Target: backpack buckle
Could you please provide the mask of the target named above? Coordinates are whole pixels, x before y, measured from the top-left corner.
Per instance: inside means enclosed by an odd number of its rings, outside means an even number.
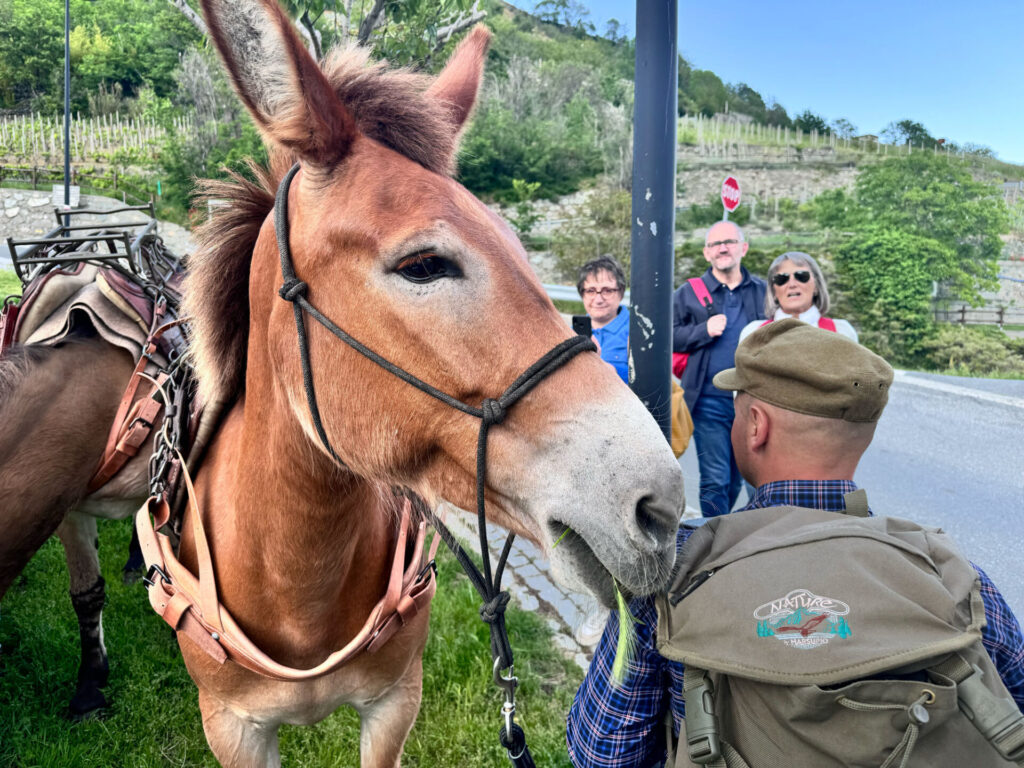
[[[957,693],[959,707],[964,714],[1003,757],[1012,762],[1018,762],[1024,755],[1024,717],[1011,698],[998,696],[989,689],[982,680],[983,672],[978,666],[972,665],[974,669],[969,676],[957,682]]]
[[[1009,762],[1020,763],[1024,758],[1024,716],[1009,725],[999,733],[993,736],[991,741],[996,750]]]
[[[714,712],[714,688],[706,673],[699,682],[691,688],[684,690],[685,710],[686,714],[684,723],[688,754],[691,761],[699,765],[706,765],[722,757],[719,736],[718,719]]]

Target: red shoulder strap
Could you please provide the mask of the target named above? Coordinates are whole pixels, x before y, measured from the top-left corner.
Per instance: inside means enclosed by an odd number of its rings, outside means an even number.
[[[772,322],[773,322],[774,318],[769,318],[764,321],[759,327],[762,327]]]
[[[818,327],[827,331],[836,332],[836,326],[834,322],[831,318],[820,317],[818,323]]]
[[[702,306],[705,306],[712,301],[711,297],[704,282],[699,276],[695,278],[690,278],[688,281],[691,287],[694,291],[698,300]]]

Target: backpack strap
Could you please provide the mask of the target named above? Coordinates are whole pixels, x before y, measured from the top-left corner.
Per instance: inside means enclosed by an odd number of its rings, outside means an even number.
[[[869,517],[869,510],[866,491],[863,489],[858,489],[844,495],[845,509],[845,514],[858,517]]]
[[[818,323],[818,327],[821,329],[833,332],[837,331],[835,323],[832,319],[823,316],[819,318]]]
[[[694,291],[699,303],[710,311],[713,301],[702,278],[696,277],[688,279],[688,282]]]
[[[999,697],[982,682],[983,673],[978,667],[971,664],[959,653],[954,653],[937,665],[927,671],[951,679],[956,685],[958,704],[962,712],[1005,759],[1019,766],[1024,766],[1024,717],[1011,697]]]

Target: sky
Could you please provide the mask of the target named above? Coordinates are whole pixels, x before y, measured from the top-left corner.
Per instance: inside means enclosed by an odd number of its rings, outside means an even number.
[[[907,118],[922,123],[931,135],[961,144],[968,142],[989,146],[1003,160],[1024,165],[1024,0],[915,0],[862,0],[852,3],[798,3],[787,0],[678,0],[679,50],[695,69],[711,69],[727,83],[745,82],[769,101],[774,97],[793,117],[808,108],[829,121],[846,117],[863,133],[879,134],[889,122]],[[613,17],[625,25],[630,36],[635,36],[637,0],[583,0],[599,33],[604,33],[607,20]],[[532,12],[534,0],[517,0],[516,5]],[[643,5],[663,0],[638,0]]]

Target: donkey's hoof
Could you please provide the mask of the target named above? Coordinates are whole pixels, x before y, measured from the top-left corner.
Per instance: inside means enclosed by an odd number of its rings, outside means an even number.
[[[144,565],[137,568],[129,568],[126,566],[123,571],[122,576],[123,585],[131,585],[136,583],[141,580],[145,572]]]
[[[88,719],[105,717],[108,704],[102,692],[96,688],[77,691],[69,706],[69,715],[71,720],[77,722]]]

